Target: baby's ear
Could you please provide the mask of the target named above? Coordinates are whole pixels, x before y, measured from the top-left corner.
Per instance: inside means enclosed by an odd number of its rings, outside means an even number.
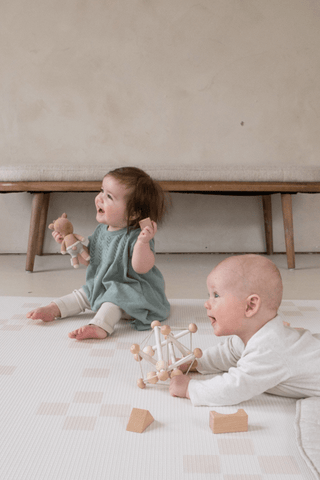
[[[253,316],[258,312],[260,308],[261,302],[260,296],[257,294],[251,294],[247,299],[246,309],[245,314],[248,318]]]

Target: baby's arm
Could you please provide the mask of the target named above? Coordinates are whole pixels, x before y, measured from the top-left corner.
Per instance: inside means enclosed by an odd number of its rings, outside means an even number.
[[[189,383],[191,379],[188,375],[177,375],[173,377],[172,378],[170,382],[169,391],[169,392],[172,396],[177,397],[186,398],[190,399],[189,395],[188,390]]]
[[[149,243],[155,235],[157,231],[157,224],[154,222],[152,222],[152,227],[146,226],[141,232],[138,237],[133,250],[132,261],[132,266],[135,271],[139,274],[145,274],[154,266],[155,262],[155,258],[154,254],[151,249]]]
[[[216,375],[212,378],[204,380],[200,380],[192,379],[188,387],[188,393],[191,401],[194,406],[205,405],[210,406],[235,405],[274,388],[282,382],[285,382],[290,376],[290,371],[280,354],[274,351],[270,348],[262,349],[257,351],[253,348],[250,352],[246,352],[238,362],[236,367],[231,367],[228,372],[222,374]]]

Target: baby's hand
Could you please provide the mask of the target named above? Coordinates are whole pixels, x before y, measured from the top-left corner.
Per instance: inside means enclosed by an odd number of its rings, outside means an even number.
[[[192,378],[187,375],[179,375],[172,377],[172,378],[170,382],[169,391],[169,392],[172,396],[177,397],[186,398],[190,399],[188,391],[188,386],[191,379]]]
[[[53,231],[52,234],[53,237],[56,242],[60,244],[63,242],[63,238],[60,234],[59,232]]]
[[[152,223],[152,227],[148,226],[144,227],[140,234],[139,235],[137,240],[142,243],[148,244],[150,241],[155,235],[157,231],[157,225],[153,220]]]

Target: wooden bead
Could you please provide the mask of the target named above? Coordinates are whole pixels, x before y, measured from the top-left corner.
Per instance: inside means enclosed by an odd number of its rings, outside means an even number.
[[[197,324],[191,323],[188,328],[191,333],[196,333],[198,329],[196,325]]]
[[[169,377],[169,373],[166,371],[164,370],[162,371],[157,374],[159,379],[159,380],[164,381],[166,381]]]
[[[141,361],[142,359],[142,357],[138,354],[134,354],[134,359],[137,361]]]
[[[142,389],[144,389],[146,386],[142,378],[139,378],[137,382],[137,386]]]
[[[161,326],[161,323],[158,321],[154,321],[151,323],[151,327],[152,329],[156,326]]]
[[[171,330],[170,326],[166,325],[164,325],[161,327],[161,331],[162,335],[170,335],[168,334],[172,331]]]
[[[152,372],[148,372],[147,377],[148,382],[152,384],[156,384],[158,381],[157,372],[151,371]]]
[[[140,350],[140,346],[136,344],[133,344],[130,348],[131,353],[134,354],[138,354]]]
[[[161,370],[165,370],[167,367],[167,363],[165,361],[161,360],[156,363],[156,368],[159,372]]]
[[[203,354],[201,349],[200,348],[196,348],[193,352],[194,356],[197,358],[201,358]]]
[[[143,352],[152,357],[155,355],[155,352],[149,344],[148,346],[144,347]]]
[[[183,372],[179,369],[174,369],[171,373],[171,378],[175,376],[183,375]]]

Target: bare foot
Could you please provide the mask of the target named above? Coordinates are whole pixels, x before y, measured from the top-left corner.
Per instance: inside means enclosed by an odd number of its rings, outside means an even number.
[[[75,339],[79,340],[90,339],[103,339],[107,337],[108,335],[106,331],[99,327],[95,325],[87,325],[85,326],[80,328],[76,330],[69,333],[68,336]]]
[[[40,319],[44,322],[49,322],[54,321],[56,317],[60,317],[61,313],[58,307],[55,303],[51,302],[48,306],[38,308],[32,311],[28,312],[26,316],[31,319],[36,320]]]

